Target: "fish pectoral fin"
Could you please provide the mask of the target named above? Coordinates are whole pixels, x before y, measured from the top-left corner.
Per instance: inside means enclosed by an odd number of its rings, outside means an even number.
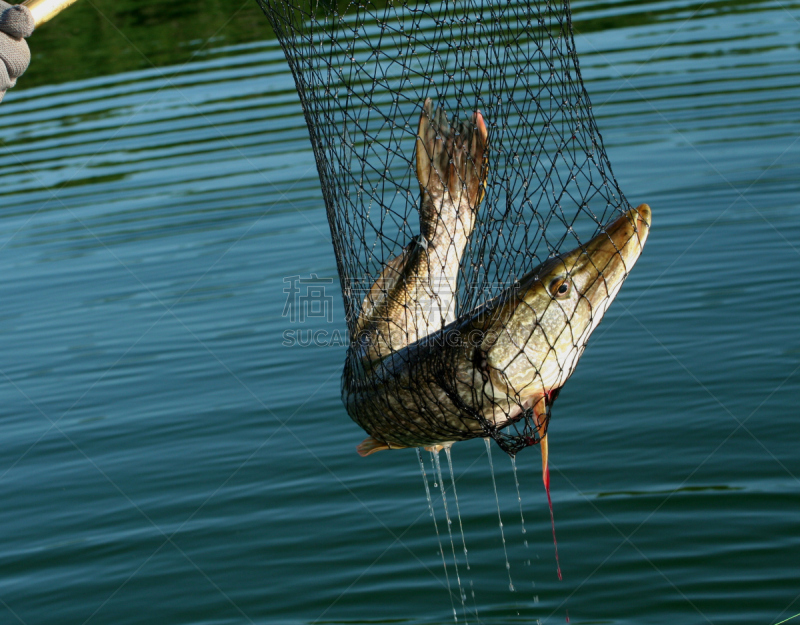
[[[409,446],[395,443],[388,443],[374,438],[370,436],[359,444],[356,449],[360,456],[365,457],[379,451],[395,449],[405,449]]]
[[[368,437],[357,446],[356,449],[358,453],[361,457],[365,457],[379,451],[391,449],[389,445],[382,441],[377,440],[372,437]]]
[[[549,448],[547,434],[547,427],[549,420],[547,396],[545,395],[534,404],[533,408],[534,418],[540,439],[539,444],[542,456],[542,476],[545,487],[549,490]]]
[[[545,487],[549,489],[549,449],[547,435],[541,438],[540,446],[542,457],[542,476]]]

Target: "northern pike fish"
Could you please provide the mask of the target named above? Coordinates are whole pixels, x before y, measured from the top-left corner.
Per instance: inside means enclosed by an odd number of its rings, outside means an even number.
[[[363,457],[380,450],[415,447],[437,450],[459,441],[488,436],[487,425],[500,429],[517,421],[528,411],[532,411],[542,449],[543,477],[548,484],[547,413],[552,400],[573,373],[591,335],[603,317],[641,253],[649,232],[652,210],[646,203],[621,215],[587,243],[567,253],[551,257],[491,301],[455,321],[452,307],[443,306],[436,317],[425,312],[419,302],[436,290],[431,288],[431,249],[453,250],[452,256],[443,255],[448,293],[455,294],[455,278],[483,191],[487,166],[485,125],[478,112],[460,134],[451,149],[465,156],[462,161],[426,157],[447,144],[434,138],[433,149],[419,149],[428,139],[424,110],[418,141],[417,167],[422,193],[421,228],[428,247],[418,250],[415,243],[389,263],[368,294],[358,324],[360,340],[350,345],[343,380],[343,400],[351,417],[371,435],[356,448]],[[458,235],[447,246],[431,233],[452,232]],[[450,191],[453,182],[462,182],[460,197]],[[423,172],[435,169],[428,177],[419,174],[421,162]],[[437,200],[459,197],[461,203]]]
[[[440,106],[434,113],[432,99],[426,99],[421,113],[416,148],[416,171],[421,191],[420,214],[420,234],[396,257],[389,260],[364,299],[356,328],[360,351],[357,357],[367,362],[375,362],[438,330],[455,319],[457,278],[462,257],[475,223],[478,208],[483,196],[487,172],[486,147],[488,132],[480,112],[476,111],[469,121],[451,124],[445,111]]]

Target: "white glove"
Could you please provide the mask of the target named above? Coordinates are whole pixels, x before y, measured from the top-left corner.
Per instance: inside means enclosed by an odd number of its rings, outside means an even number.
[[[29,65],[31,56],[27,43],[24,38],[30,36],[34,29],[34,20],[32,14],[26,7],[19,5],[12,5],[0,0],[0,62],[0,102],[8,88],[15,86],[17,78],[23,74]]]

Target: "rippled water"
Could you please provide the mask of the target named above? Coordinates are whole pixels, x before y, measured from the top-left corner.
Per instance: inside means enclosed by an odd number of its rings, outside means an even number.
[[[364,437],[339,404],[339,379],[344,347],[283,347],[284,331],[299,328],[283,316],[288,276],[335,278],[336,270],[314,164],[292,80],[274,41],[215,49],[189,64],[13,92],[0,107],[0,313],[3,350],[0,354],[0,623],[452,623],[452,606],[413,450],[359,458],[353,448]],[[573,5],[583,73],[617,178],[631,201],[651,204],[655,221],[646,251],[558,401],[550,431],[554,504],[564,582],[558,582],[536,450],[517,457],[527,531],[523,537],[510,462],[493,452],[512,576],[517,592],[509,591],[487,459],[481,441],[455,446],[454,461],[471,569],[459,564],[470,607],[483,622],[624,623],[774,623],[800,613],[800,465],[796,399],[800,388],[800,215],[796,204],[800,187],[800,7],[797,3],[675,2]],[[314,317],[302,329],[344,332],[343,311],[334,280],[333,323]]]

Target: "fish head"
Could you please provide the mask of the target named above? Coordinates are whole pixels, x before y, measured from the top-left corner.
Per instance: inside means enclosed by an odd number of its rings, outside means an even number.
[[[547,311],[554,309],[555,317],[560,317],[562,312],[569,313],[569,323],[580,336],[595,328],[617,295],[622,284],[641,254],[648,235],[651,219],[651,208],[644,204],[623,214],[584,245],[553,259],[547,268],[539,273],[539,286],[556,306],[548,306]]]
[[[505,306],[507,314],[496,317],[493,344],[488,353],[489,364],[502,373],[512,393],[524,399],[531,400],[562,386],[573,372],[591,334],[600,322],[641,253],[649,232],[651,213],[649,206],[645,204],[626,212],[586,243],[567,253],[549,259],[521,279],[514,303]]]

